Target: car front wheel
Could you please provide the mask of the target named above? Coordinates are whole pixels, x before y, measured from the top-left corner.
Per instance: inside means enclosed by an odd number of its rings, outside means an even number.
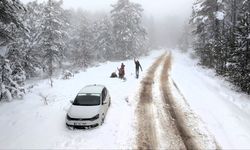
[[[104,114],[103,114],[101,118],[100,126],[101,125],[103,124],[105,119]]]

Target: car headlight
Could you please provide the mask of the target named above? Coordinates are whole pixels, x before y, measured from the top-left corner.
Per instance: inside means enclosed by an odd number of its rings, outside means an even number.
[[[73,118],[69,117],[68,113],[66,117],[68,121],[69,120],[73,120],[71,119]]]
[[[97,115],[91,118],[90,120],[93,120],[91,121],[98,119],[99,118],[99,114],[97,114]]]

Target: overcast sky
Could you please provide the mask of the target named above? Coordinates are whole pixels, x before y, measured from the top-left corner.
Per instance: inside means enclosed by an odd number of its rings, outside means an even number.
[[[169,16],[186,17],[190,16],[192,3],[195,0],[130,0],[141,4],[147,15],[151,15],[155,18]],[[64,8],[83,8],[84,10],[88,10],[92,12],[97,11],[107,11],[111,10],[111,6],[109,5],[116,3],[117,0],[64,0]],[[25,3],[26,3],[34,0],[20,0]],[[44,0],[37,0],[40,1],[46,1]]]

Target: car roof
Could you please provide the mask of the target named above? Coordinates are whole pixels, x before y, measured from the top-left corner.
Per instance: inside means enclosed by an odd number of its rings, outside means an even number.
[[[104,85],[100,85],[94,84],[92,85],[88,85],[81,89],[78,94],[89,93],[100,93],[101,95],[102,90],[106,87]]]

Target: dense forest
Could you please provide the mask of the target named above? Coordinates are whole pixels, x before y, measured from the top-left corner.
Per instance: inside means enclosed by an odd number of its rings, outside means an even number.
[[[24,85],[26,80],[35,77],[41,77],[42,74],[51,79],[50,85],[53,86],[52,76],[54,75],[56,70],[67,68],[75,68],[84,69],[95,63],[102,62],[109,60],[122,60],[137,57],[146,53],[148,50],[146,29],[142,25],[142,14],[143,10],[140,4],[134,3],[127,0],[119,0],[116,4],[112,5],[112,11],[108,14],[96,15],[92,16],[87,12],[80,9],[76,10],[71,9],[67,10],[62,7],[63,1],[49,0],[43,3],[38,3],[37,1],[31,2],[25,5],[16,0],[0,0],[0,46],[1,50],[0,61],[0,65],[1,69],[0,74],[0,100],[11,100],[14,98],[21,98],[25,92]]]
[[[192,17],[190,21],[193,34],[195,38],[193,47],[196,55],[200,58],[200,64],[206,66],[206,67],[215,69],[217,74],[225,77],[231,82],[238,87],[243,91],[250,94],[250,0],[197,0],[193,6],[193,12]]]

